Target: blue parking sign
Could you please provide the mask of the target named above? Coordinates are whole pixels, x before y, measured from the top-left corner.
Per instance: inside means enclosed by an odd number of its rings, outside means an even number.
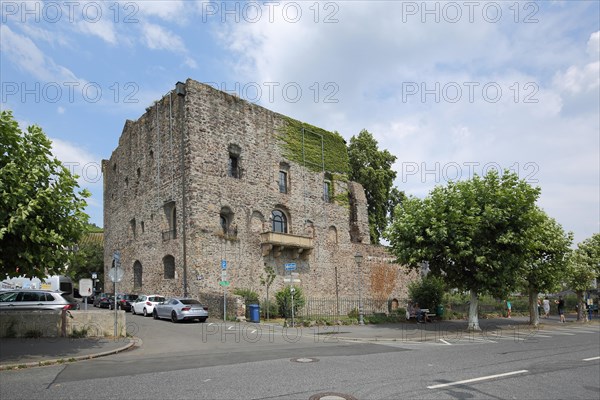
[[[221,263],[222,270],[226,270],[227,266],[227,262],[226,260],[222,260]]]

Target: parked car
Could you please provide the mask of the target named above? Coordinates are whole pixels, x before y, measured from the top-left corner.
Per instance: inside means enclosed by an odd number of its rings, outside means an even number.
[[[165,297],[158,295],[140,295],[131,305],[131,310],[132,314],[141,314],[144,316],[148,316],[152,315],[155,305],[161,302],[165,302]]]
[[[97,295],[96,295],[94,299],[93,305],[94,307],[105,308],[109,308],[110,304],[110,300],[114,295],[111,293],[101,293]]]
[[[18,290],[4,291],[0,294],[0,310],[4,311],[9,310],[73,310],[78,308],[79,303],[74,299],[70,293],[46,290],[22,289]]]
[[[153,314],[154,319],[161,319],[159,318],[169,319],[173,322],[196,319],[203,323],[208,317],[208,310],[198,300],[186,298],[168,298],[163,302],[159,303],[154,307]]]
[[[134,294],[118,294],[117,297],[117,309],[119,309],[123,310],[127,312],[131,310],[131,306],[134,301],[138,298],[138,295]],[[114,309],[114,298],[113,296],[110,300],[109,309]]]

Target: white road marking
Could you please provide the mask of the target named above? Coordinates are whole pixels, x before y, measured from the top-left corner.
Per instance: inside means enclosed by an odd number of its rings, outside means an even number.
[[[520,370],[506,373],[487,376],[454,382],[429,386],[426,388],[431,389],[435,389],[453,386],[469,383],[492,379],[520,374],[527,373],[529,370]]]
[[[451,345],[452,344],[443,339],[439,339],[441,342],[447,345]]]
[[[585,361],[589,361],[598,360],[600,359],[600,355],[599,357],[595,357],[584,359],[582,360]]]

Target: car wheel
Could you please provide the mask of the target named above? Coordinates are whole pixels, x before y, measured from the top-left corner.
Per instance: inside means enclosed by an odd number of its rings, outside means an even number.
[[[159,319],[158,316],[156,309],[152,312],[154,313],[152,314],[154,319],[156,320]]]
[[[173,323],[177,323],[178,322],[177,315],[175,311],[172,311],[171,316],[171,320]]]
[[[206,321],[207,317],[202,317],[197,320],[201,323],[204,323]]]
[[[143,311],[143,316],[146,317],[148,316],[148,313],[146,308],[144,308]]]

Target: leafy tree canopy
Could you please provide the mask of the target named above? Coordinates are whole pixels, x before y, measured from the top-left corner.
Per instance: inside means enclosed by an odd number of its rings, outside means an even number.
[[[542,292],[552,292],[557,290],[567,271],[567,264],[573,234],[565,233],[561,225],[555,220],[547,215],[543,210],[536,208],[532,216],[532,224],[528,231],[528,238],[527,247],[528,256],[524,266],[522,286],[529,289],[536,294]]]
[[[363,129],[358,136],[353,136],[348,147],[348,151],[350,166],[350,179],[361,184],[364,188],[367,201],[371,243],[379,243],[381,237],[388,224],[388,217],[395,206],[404,199],[404,194],[393,187],[393,182],[396,177],[396,173],[391,167],[397,158],[387,150],[379,150],[377,142],[371,133]]]
[[[26,132],[21,130],[10,111],[1,111],[0,116],[0,276],[10,276],[21,275],[42,277],[48,274],[60,274],[68,261],[68,253],[67,248],[73,246],[79,239],[84,231],[88,216],[83,212],[89,192],[85,190],[77,192],[78,185],[76,179],[62,163],[52,155],[50,141],[39,126],[29,126]]]
[[[388,232],[393,251],[399,261],[417,269],[423,261],[428,261],[431,272],[437,275],[442,275],[450,286],[465,290],[475,290],[480,293],[487,292],[501,297],[516,286],[517,274],[525,259],[527,248],[524,233],[532,222],[532,211],[541,190],[532,187],[513,173],[507,171],[501,176],[495,171],[491,171],[483,178],[476,176],[472,179],[436,187],[425,200],[412,197],[403,202],[397,209],[395,220]]]

